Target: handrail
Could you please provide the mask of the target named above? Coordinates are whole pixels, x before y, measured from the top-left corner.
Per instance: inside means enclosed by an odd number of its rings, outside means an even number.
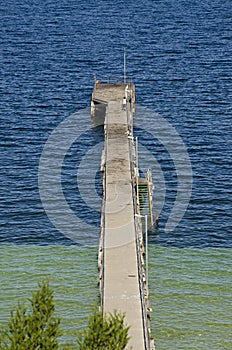
[[[138,266],[139,288],[142,307],[142,315],[144,340],[145,348],[146,350],[150,350],[150,339],[147,326],[147,314],[145,302],[144,288],[143,275],[143,270],[141,258],[142,253],[140,243],[139,232],[139,228],[138,221],[134,220],[135,233],[136,237],[136,250],[138,265]],[[129,155],[130,160],[132,184],[132,189],[134,212],[134,218],[137,213],[137,202],[135,188],[135,182],[134,178],[135,172],[133,161],[133,153],[135,153],[134,145],[132,140],[133,136],[132,134],[131,136],[131,143],[129,140],[129,149],[130,157]],[[127,121],[128,119],[128,108],[127,110]],[[128,126],[130,127],[129,123]],[[139,219],[139,217],[136,218]]]
[[[139,225],[137,225],[136,238],[137,254],[138,264],[139,282],[140,292],[142,304],[142,313],[143,323],[144,333],[145,349],[148,350],[150,349],[150,343],[147,326],[147,315],[145,303],[144,287],[143,278],[143,271],[141,257],[142,252],[141,252],[138,228]],[[136,226],[135,224],[135,228],[136,230]]]

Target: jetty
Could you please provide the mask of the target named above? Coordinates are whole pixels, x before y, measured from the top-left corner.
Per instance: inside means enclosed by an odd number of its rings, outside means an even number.
[[[148,229],[153,225],[152,202],[152,182],[150,170],[145,178],[140,178],[138,166],[138,140],[133,137],[133,122],[135,114],[135,86],[132,81],[114,82],[105,81],[101,82],[95,79],[91,102],[91,118],[104,117],[104,148],[102,153],[101,166],[103,189],[102,209],[98,260],[101,306],[105,314],[112,313],[116,310],[125,314],[125,323],[130,326],[129,333],[130,339],[127,349],[140,350],[155,350],[154,342],[150,334],[150,316],[151,306],[149,301],[148,282]]]

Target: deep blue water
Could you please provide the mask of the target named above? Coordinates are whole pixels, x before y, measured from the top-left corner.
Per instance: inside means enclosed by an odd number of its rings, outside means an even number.
[[[112,1],[36,0],[11,0],[0,3],[0,114],[1,118],[0,131],[1,154],[0,193],[1,200],[0,243],[30,243],[47,244],[51,243],[72,244],[50,222],[41,204],[38,187],[38,170],[40,157],[47,138],[58,125],[76,111],[80,111],[90,105],[94,73],[97,77],[123,74],[123,49],[127,48],[127,74],[133,77],[137,90],[137,104],[160,114],[173,125],[187,147],[193,170],[193,189],[189,206],[182,220],[173,232],[165,233],[164,227],[175,199],[176,180],[171,158],[156,140],[152,140],[144,133],[140,133],[141,142],[155,155],[162,168],[166,183],[166,200],[160,216],[160,227],[150,237],[151,242],[177,246],[216,247],[231,247],[231,207],[232,105],[232,13],[230,0],[192,1],[179,0],[159,1],[145,0],[141,2],[116,0]],[[76,183],[77,166],[88,150],[102,140],[101,130],[94,129],[84,134],[82,140],[78,139],[65,157],[62,175],[65,196],[70,206],[81,220],[90,223],[98,236],[100,213],[90,208],[81,198]],[[100,173],[95,175],[97,190],[100,194]],[[144,129],[150,130],[149,122],[144,119]]]

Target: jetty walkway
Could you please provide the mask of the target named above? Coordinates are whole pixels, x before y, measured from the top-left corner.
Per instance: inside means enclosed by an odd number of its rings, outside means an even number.
[[[99,110],[104,112],[105,119],[104,124],[104,149],[102,155],[101,169],[103,178],[103,195],[101,225],[101,231],[98,262],[100,278],[100,289],[101,301],[104,313],[113,313],[115,309],[125,314],[125,323],[130,326],[129,333],[130,339],[128,347],[134,350],[143,350],[154,349],[153,340],[150,339],[150,327],[149,316],[150,306],[148,298],[148,288],[146,278],[144,258],[144,250],[141,214],[140,216],[138,186],[139,180],[136,157],[136,152],[133,134],[133,121],[135,105],[135,87],[133,83],[118,83],[112,84],[96,82],[92,93],[91,112],[93,119]],[[123,100],[126,96],[127,103],[123,107]]]

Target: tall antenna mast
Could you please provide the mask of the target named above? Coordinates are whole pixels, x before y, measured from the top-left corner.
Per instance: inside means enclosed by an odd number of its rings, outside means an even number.
[[[124,83],[126,83],[126,48],[124,48]]]

